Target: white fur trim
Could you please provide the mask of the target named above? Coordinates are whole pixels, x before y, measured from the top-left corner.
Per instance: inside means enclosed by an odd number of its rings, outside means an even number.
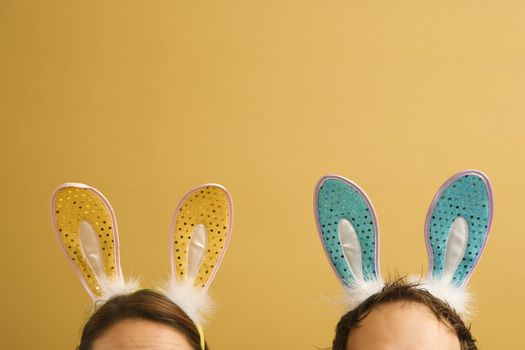
[[[166,296],[183,310],[192,320],[197,325],[203,325],[215,307],[213,301],[206,291],[202,288],[195,286],[193,280],[187,279],[180,281],[173,277],[161,290]]]
[[[418,288],[426,290],[434,296],[448,303],[462,318],[467,320],[471,318],[472,314],[472,307],[473,301],[469,292],[467,291],[465,286],[458,287],[442,279],[420,279],[411,275],[409,281],[410,281],[418,284]]]
[[[139,289],[139,279],[131,277],[127,281],[123,278],[118,278],[111,280],[102,279],[99,283],[103,292],[101,297],[97,301],[106,301],[117,295],[124,295],[132,293]]]
[[[349,286],[344,287],[345,292],[344,302],[349,308],[349,310],[353,309],[372,295],[377,293],[381,291],[385,285],[381,279],[377,279],[366,281],[361,279],[357,279]]]

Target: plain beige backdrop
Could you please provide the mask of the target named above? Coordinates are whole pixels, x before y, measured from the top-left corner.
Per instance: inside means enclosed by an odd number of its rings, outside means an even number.
[[[490,242],[469,286],[479,301],[472,327],[481,349],[523,349],[525,226],[525,4],[520,1],[283,1],[0,1],[0,61],[1,247],[0,262],[1,290],[0,347],[4,349],[73,349],[90,301],[56,242],[49,217],[49,198],[55,187],[66,181],[86,182],[104,192],[116,210],[120,231],[124,272],[140,276],[147,287],[166,277],[169,269],[168,233],[173,209],[187,190],[206,182],[223,183],[232,193],[236,212],[231,245],[211,290],[221,306],[205,330],[212,349],[312,349],[329,346],[342,308],[329,302],[340,290],[318,240],[312,213],[313,187],[320,176],[334,172],[353,179],[369,193],[378,213],[381,230],[381,266],[383,273],[419,273],[427,268],[422,226],[427,208],[438,186],[456,171],[475,167],[487,173],[493,182],[497,207]]]

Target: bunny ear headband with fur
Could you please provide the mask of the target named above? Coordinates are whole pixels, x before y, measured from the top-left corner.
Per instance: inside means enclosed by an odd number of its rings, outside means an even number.
[[[212,303],[207,291],[219,267],[227,247],[233,222],[233,209],[231,197],[224,187],[214,184],[206,184],[192,190],[181,200],[174,214],[171,230],[171,278],[160,290],[182,309],[195,322],[201,337],[201,347],[204,348],[202,325],[211,311]],[[65,254],[76,270],[85,288],[94,302],[104,302],[114,296],[131,293],[139,288],[138,281],[125,279],[121,270],[119,254],[119,239],[115,214],[108,200],[95,188],[80,183],[65,183],[57,188],[52,198],[51,207],[52,219],[57,236]]]
[[[466,319],[469,315],[469,295],[465,287],[480,258],[486,244],[493,217],[493,194],[491,185],[486,175],[476,170],[467,170],[453,176],[439,189],[430,206],[425,223],[425,238],[429,261],[428,275],[417,281],[420,286],[447,303]],[[334,175],[322,177],[315,188],[314,209],[319,234],[331,265],[347,293],[347,304],[351,310],[370,296],[383,289],[384,283],[379,272],[379,234],[376,216],[371,202],[363,190],[350,180]]]

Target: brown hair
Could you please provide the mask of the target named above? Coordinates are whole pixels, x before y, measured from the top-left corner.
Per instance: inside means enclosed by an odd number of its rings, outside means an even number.
[[[336,327],[336,334],[333,341],[332,350],[345,350],[352,329],[358,327],[360,322],[374,309],[383,304],[399,301],[409,301],[419,303],[428,307],[436,317],[451,329],[457,336],[461,346],[461,350],[477,350],[477,347],[468,327],[465,324],[458,314],[445,302],[435,297],[426,290],[421,288],[416,284],[407,283],[404,279],[399,279],[394,282],[388,284],[379,292],[371,296],[363,302],[343,316],[338,323]]]
[[[172,327],[183,334],[194,350],[210,350],[207,346],[203,349],[201,348],[199,331],[194,323],[182,309],[165,296],[156,292],[151,290],[143,289],[130,294],[116,296],[110,299],[101,306],[88,320],[83,329],[78,350],[91,350],[93,343],[99,336],[113,325],[120,321],[127,319],[141,319],[160,323]]]

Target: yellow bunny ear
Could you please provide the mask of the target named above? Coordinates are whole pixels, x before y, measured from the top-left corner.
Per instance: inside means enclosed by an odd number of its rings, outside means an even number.
[[[114,292],[115,286],[123,283],[122,274],[119,261],[119,249],[117,227],[114,213],[107,199],[96,189],[83,184],[75,183],[67,183],[58,187],[52,198],[51,213],[56,233],[66,255],[76,269],[83,284],[93,300],[98,300]]]
[[[224,187],[214,184],[207,184],[190,191],[180,202],[175,212],[171,232],[171,246],[172,273],[174,278],[180,281],[192,281],[195,286],[206,290],[213,279],[221,261],[229,240],[233,219],[233,210],[231,197]]]

